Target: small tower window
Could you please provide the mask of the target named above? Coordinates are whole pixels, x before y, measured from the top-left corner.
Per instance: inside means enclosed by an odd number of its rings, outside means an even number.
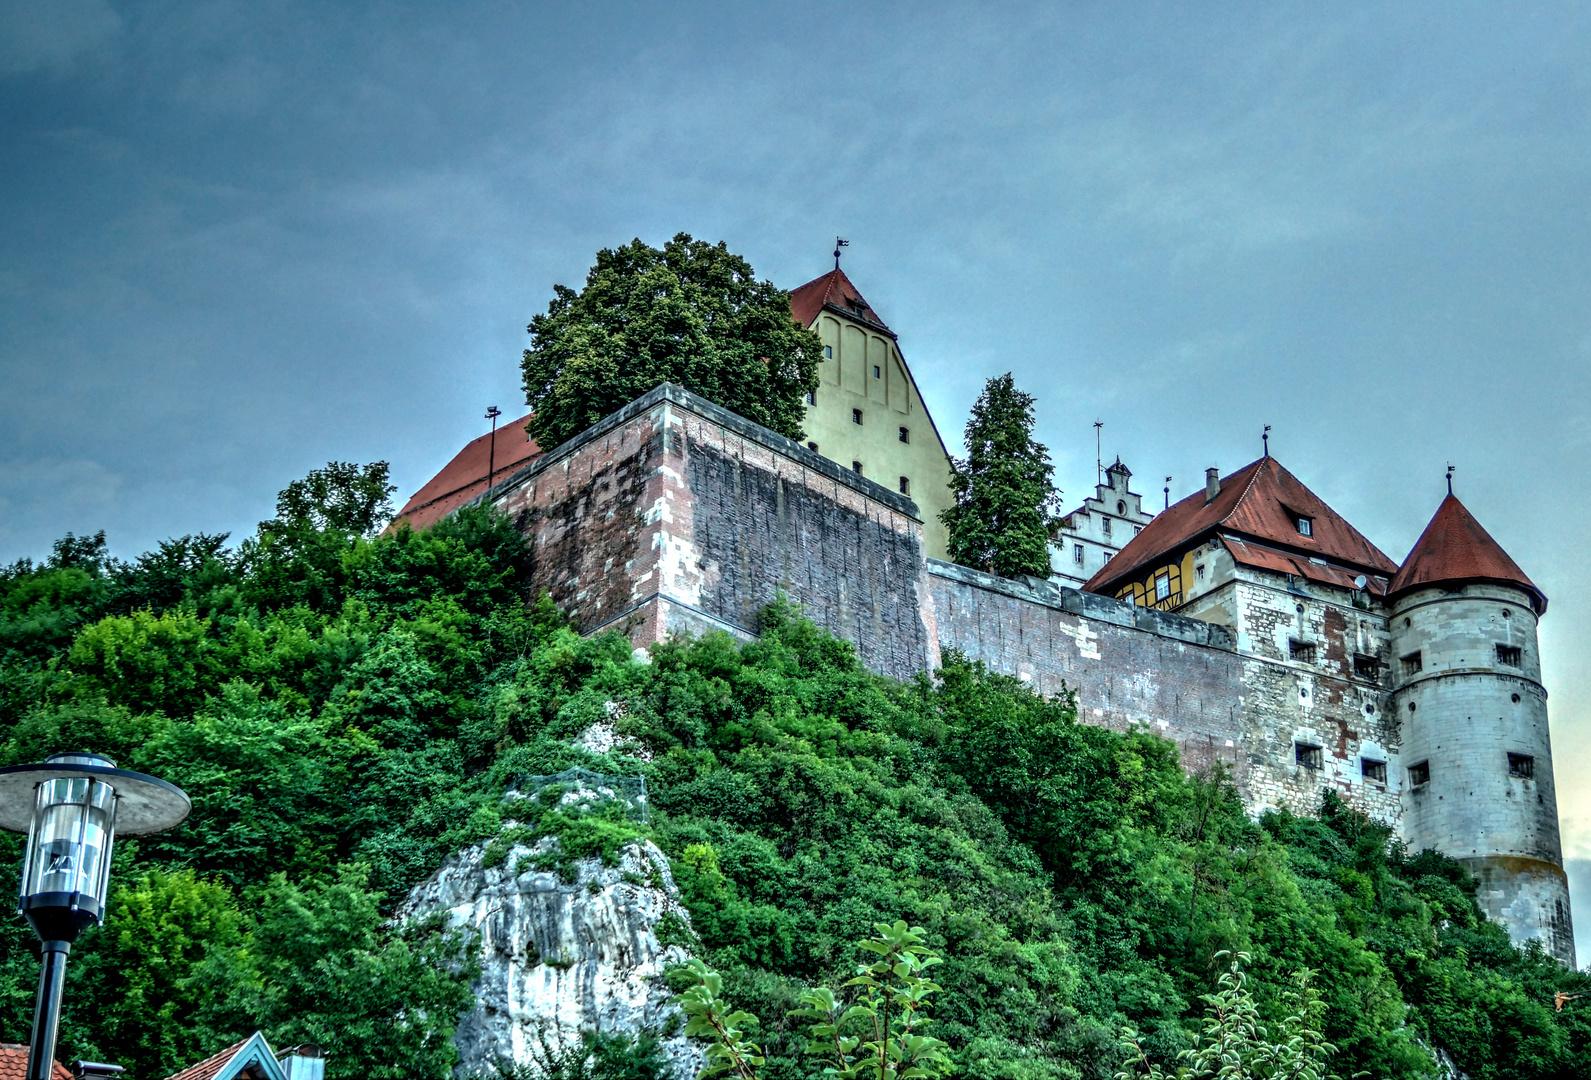
[[[1404,676],[1410,676],[1421,672],[1423,668],[1422,655],[1418,650],[1400,657]]]
[[[902,425],[899,429],[899,433],[898,438],[900,443],[908,444],[910,440],[910,436],[909,429]]]
[[[1534,779],[1534,761],[1533,756],[1513,753],[1507,753],[1509,776],[1514,778],[1529,779]]]
[[[1360,758],[1362,776],[1365,780],[1380,784],[1385,784],[1387,776],[1387,766],[1385,761],[1362,757]]]
[[[852,413],[852,419],[854,424],[859,425],[863,424],[863,415],[861,409],[853,408]]]
[[[1295,760],[1298,765],[1310,769],[1319,770],[1323,768],[1323,751],[1322,746],[1300,742],[1295,742]]]
[[[1296,640],[1289,640],[1289,656],[1291,660],[1302,663],[1314,664],[1316,658],[1316,643]]]
[[[858,475],[862,474],[863,470],[861,461],[853,460],[851,467],[853,472]]]
[[[904,476],[899,476],[899,492],[903,495],[910,495],[910,485],[908,477]]]
[[[881,378],[881,369],[879,365],[873,365],[873,377],[877,379]]]
[[[1498,643],[1496,647],[1496,657],[1499,664],[1518,668],[1522,666],[1522,654],[1520,646],[1512,646]]]
[[[1084,547],[1080,544],[1073,544],[1073,560],[1076,565],[1081,566],[1084,564]]]
[[[1409,780],[1411,787],[1417,788],[1428,784],[1430,780],[1430,772],[1429,761],[1415,764],[1409,767]]]
[[[1298,533],[1303,536],[1312,538],[1313,534],[1313,530],[1312,519],[1302,516],[1295,516],[1295,522],[1296,528]]]
[[[806,395],[806,403],[810,406],[816,406],[816,390],[809,390]]]
[[[823,349],[823,355],[825,359],[832,358],[833,356],[833,346],[825,345]]]

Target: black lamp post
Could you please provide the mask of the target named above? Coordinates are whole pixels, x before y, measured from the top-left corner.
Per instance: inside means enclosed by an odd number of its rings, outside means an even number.
[[[0,828],[28,834],[17,909],[32,926],[42,942],[42,961],[26,1080],[50,1080],[67,956],[72,943],[88,925],[103,923],[112,848],[116,834],[135,835],[157,832],[174,827],[187,817],[192,805],[184,792],[168,782],[117,767],[112,759],[93,753],[54,754],[44,762],[0,769]]]

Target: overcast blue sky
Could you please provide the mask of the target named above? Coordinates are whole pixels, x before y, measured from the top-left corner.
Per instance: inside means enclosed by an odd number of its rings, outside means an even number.
[[[1591,309],[1591,10],[1580,4],[836,4],[146,3],[0,0],[0,560],[45,554],[54,536],[103,528],[124,557],[184,531],[250,531],[286,483],[328,460],[389,460],[404,498],[482,428],[485,405],[517,409],[524,326],[560,282],[578,286],[598,247],[686,232],[728,245],[786,289],[825,271],[835,234],[851,238],[846,270],[896,331],[941,430],[953,439],[983,379],[1008,370],[1039,398],[1039,424],[1071,503],[1093,482],[1093,420],[1150,493],[1171,473],[1175,498],[1258,455],[1265,422],[1278,458],[1398,560],[1438,504],[1449,460],[1460,496],[1553,599],[1543,630],[1567,853],[1575,862],[1581,955],[1591,957],[1591,679],[1583,662],[1591,629],[1583,539],[1591,529]]]

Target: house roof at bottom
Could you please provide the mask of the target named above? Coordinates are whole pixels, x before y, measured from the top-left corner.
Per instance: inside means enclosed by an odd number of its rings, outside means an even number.
[[[0,1080],[22,1080],[26,1077],[29,1050],[28,1046],[20,1044],[8,1044],[0,1043]],[[52,1063],[52,1077],[56,1080],[73,1080],[70,1071],[58,1061]]]
[[[1392,581],[1389,592],[1396,594],[1420,587],[1478,582],[1487,582],[1517,586],[1531,594],[1538,614],[1546,612],[1547,598],[1454,495],[1448,494]]]
[[[492,448],[492,434],[483,435],[466,444],[446,465],[411,497],[393,521],[394,526],[405,519],[413,529],[423,529],[485,492],[489,467],[495,466],[494,478],[505,479],[514,471],[541,454],[541,447],[524,431],[531,413],[499,427],[496,432],[495,455]]]
[[[246,1039],[170,1077],[165,1080],[233,1080],[244,1077],[254,1080],[285,1080],[285,1075],[261,1032],[257,1031]]]
[[[1170,507],[1157,516],[1083,586],[1089,591],[1103,593],[1135,572],[1216,530],[1262,541],[1303,556],[1305,562],[1312,556],[1364,570],[1368,576],[1395,574],[1396,564],[1273,458],[1266,456],[1222,479],[1219,494],[1207,503],[1202,489]],[[1296,518],[1310,518],[1312,536],[1300,535]]]

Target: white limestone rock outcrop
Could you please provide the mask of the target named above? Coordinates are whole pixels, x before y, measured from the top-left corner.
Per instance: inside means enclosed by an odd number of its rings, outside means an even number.
[[[485,841],[450,857],[434,875],[412,891],[398,914],[407,920],[444,912],[451,925],[479,932],[482,973],[474,988],[478,1004],[462,1018],[454,1038],[460,1057],[457,1076],[488,1073],[497,1060],[528,1065],[542,1029],[554,1045],[574,1043],[582,1030],[634,1032],[644,1028],[666,1029],[678,1010],[661,976],[666,967],[689,959],[681,946],[660,944],[657,924],[668,915],[689,926],[665,857],[649,840],[625,845],[618,867],[604,867],[596,857],[578,860],[576,881],[566,885],[555,870],[514,872],[522,857],[548,850],[556,841],[544,839],[532,847],[515,846],[500,865],[484,867]],[[662,1042],[680,1080],[693,1080],[704,1062],[700,1049],[677,1034]]]

